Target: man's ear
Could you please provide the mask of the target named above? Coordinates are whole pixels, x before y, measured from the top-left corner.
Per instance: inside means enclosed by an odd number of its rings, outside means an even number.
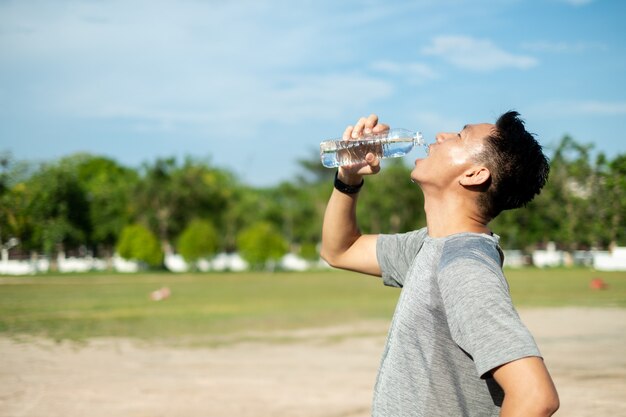
[[[460,184],[467,187],[472,187],[481,186],[488,183],[491,177],[489,169],[483,166],[475,166],[465,171],[460,180]]]

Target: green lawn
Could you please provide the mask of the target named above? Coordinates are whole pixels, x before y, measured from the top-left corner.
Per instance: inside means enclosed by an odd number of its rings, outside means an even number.
[[[148,340],[194,340],[200,343],[212,343],[224,336],[267,331],[347,323],[364,319],[390,320],[399,291],[382,286],[377,278],[344,272],[326,271],[301,273],[238,273],[182,274],[148,273],[132,275],[111,274],[51,275],[0,279],[0,333],[11,337],[44,336],[59,340],[83,340],[93,337],[131,337]],[[507,270],[513,299],[517,306],[555,306],[626,307],[626,273],[603,273],[580,269],[535,270]],[[170,287],[172,294],[170,298],[157,302],[150,300],[149,292],[164,286]],[[608,290],[592,291],[588,282],[599,276],[608,284]]]
[[[603,272],[584,269],[514,269],[505,272],[510,285],[511,295],[516,306],[523,307],[545,306],[550,307],[570,306],[589,307],[626,307],[626,272]],[[595,278],[600,278],[608,285],[606,290],[590,290],[590,281]]]

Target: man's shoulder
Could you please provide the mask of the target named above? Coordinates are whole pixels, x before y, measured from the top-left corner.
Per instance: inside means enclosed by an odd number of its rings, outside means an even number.
[[[392,234],[380,234],[378,237],[379,240],[393,241],[398,243],[407,244],[417,243],[422,242],[427,236],[427,230],[428,229],[424,228],[419,229],[407,232]]]
[[[446,240],[443,246],[440,267],[444,268],[454,263],[494,264],[501,268],[503,260],[503,255],[498,243],[499,239],[498,236],[470,233],[465,233],[453,236]]]

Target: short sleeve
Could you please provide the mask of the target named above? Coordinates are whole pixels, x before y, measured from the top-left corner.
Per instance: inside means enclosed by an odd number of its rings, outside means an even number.
[[[416,231],[402,234],[380,235],[377,240],[376,254],[378,262],[382,272],[383,281],[385,285],[395,287],[402,287],[404,284],[405,277],[410,267],[421,247],[427,234],[426,228],[424,228]]]
[[[465,247],[462,255],[454,256],[451,262],[442,262],[442,268],[439,275],[439,286],[452,338],[456,344],[472,357],[479,376],[486,377],[489,371],[503,364],[525,357],[541,355],[532,336],[521,320],[512,303],[507,283],[495,256],[485,256],[482,250],[475,250]]]

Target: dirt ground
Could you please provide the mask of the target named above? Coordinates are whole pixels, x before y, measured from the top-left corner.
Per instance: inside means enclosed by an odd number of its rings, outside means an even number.
[[[58,343],[42,340],[16,341],[0,337],[0,417],[208,417],[363,417],[368,416],[373,386],[388,323],[368,322],[348,327],[301,330],[272,335],[282,342],[260,343],[241,342],[212,348],[176,348],[127,340],[93,340],[86,344]],[[626,309],[566,309],[528,309],[520,311],[522,318],[534,334],[557,386],[561,400],[560,416],[626,416]]]

